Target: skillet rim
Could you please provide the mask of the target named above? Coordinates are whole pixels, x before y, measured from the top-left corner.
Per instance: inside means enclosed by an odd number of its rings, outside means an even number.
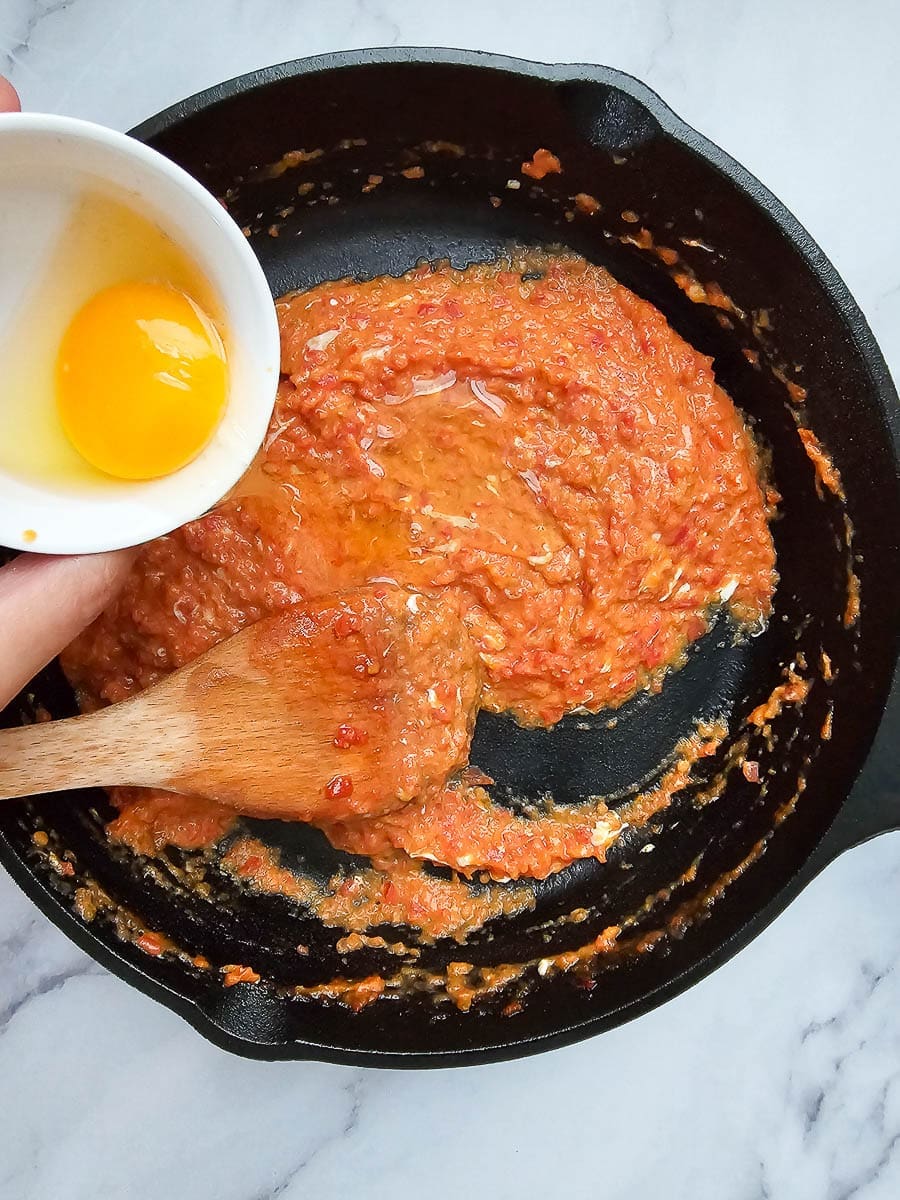
[[[227,1032],[203,1005],[147,971],[124,950],[113,949],[76,917],[45,879],[30,870],[0,834],[0,862],[39,909],[79,947],[121,979],[178,1014],[210,1042],[233,1053],[252,1059],[321,1061],[346,1065],[411,1068],[471,1065],[508,1060],[572,1044],[641,1016],[676,996],[714,971],[762,932],[836,855],[867,837],[900,825],[900,813],[876,813],[861,827],[846,815],[859,788],[859,774],[869,759],[891,695],[889,684],[879,702],[881,714],[864,746],[857,747],[855,781],[801,868],[753,915],[711,952],[624,1007],[541,1034],[455,1050],[382,1051],[300,1040],[278,1043],[262,1042]],[[894,489],[900,505],[900,401],[884,359],[866,319],[840,275],[813,238],[774,194],[721,148],[685,122],[647,84],[615,68],[589,64],[551,64],[481,51],[403,46],[331,52],[264,67],[215,84],[165,108],[128,132],[144,142],[222,101],[284,79],[350,67],[398,64],[469,66],[555,83],[582,81],[607,85],[627,94],[650,112],[665,135],[708,163],[770,218],[813,274],[843,322],[870,380],[872,397],[878,403],[894,456]],[[894,693],[900,691],[896,667],[900,644],[900,610],[890,653],[895,669]],[[900,574],[900,547],[893,548]]]

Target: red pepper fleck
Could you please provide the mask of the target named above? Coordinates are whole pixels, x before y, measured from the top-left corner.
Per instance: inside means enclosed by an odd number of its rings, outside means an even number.
[[[223,967],[224,975],[224,987],[231,987],[244,982],[254,983],[259,981],[260,975],[250,967],[235,964]]]
[[[463,311],[462,306],[456,301],[451,299],[444,302],[444,309],[447,315],[455,319],[460,319],[463,315]]]
[[[400,898],[400,894],[395,884],[388,880],[384,885],[382,891],[383,898],[388,903],[393,904],[398,902]]]
[[[364,744],[368,739],[368,735],[366,731],[348,724],[341,724],[338,728],[335,736],[333,740],[335,746],[343,749],[358,745]]]
[[[421,317],[433,314],[437,310],[437,306],[435,303],[427,302],[419,305],[417,309],[417,315]]]
[[[151,932],[144,932],[137,940],[138,947],[148,954],[154,956],[159,956],[163,951],[164,947],[159,935]]]
[[[360,627],[358,618],[355,614],[346,612],[341,612],[336,619],[333,626],[333,630],[336,638],[346,638],[351,634],[358,631]]]
[[[755,783],[759,783],[760,780],[759,765],[758,761],[746,760],[742,764],[742,771],[745,778],[748,782]]]
[[[342,775],[338,775],[330,780],[325,789],[326,796],[330,799],[339,799],[349,797],[353,791],[353,786],[352,779],[348,776]]]

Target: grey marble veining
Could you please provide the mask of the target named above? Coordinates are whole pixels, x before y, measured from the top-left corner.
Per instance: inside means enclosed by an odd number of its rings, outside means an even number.
[[[0,1200],[189,1197],[204,1200],[260,1200],[354,1193],[370,1200],[422,1191],[439,1198],[473,1190],[499,1198],[555,1195],[616,1200],[892,1200],[900,1194],[900,838],[892,834],[853,851],[834,864],[750,947],[699,986],[638,1022],[582,1045],[506,1065],[422,1074],[374,1073],[313,1064],[243,1062],[211,1047],[173,1015],[116,980],[62,937],[4,877],[0,877]],[[729,150],[786,201],[831,256],[863,306],[896,373],[900,365],[900,226],[897,222],[900,10],[889,0],[830,6],[806,0],[636,0],[478,1],[426,5],[412,0],[190,0],[0,0],[0,71],[12,76],[27,107],[86,116],[123,129],[198,88],[270,62],[340,48],[391,44],[455,45],[559,61],[598,61],[631,71],[656,88],[679,113]]]

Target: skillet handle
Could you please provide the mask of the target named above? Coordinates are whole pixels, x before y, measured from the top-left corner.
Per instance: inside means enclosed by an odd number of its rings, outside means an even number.
[[[811,860],[811,873],[816,873],[844,852],[881,834],[900,829],[900,670],[898,670],[875,741],[865,765],[844,804]]]

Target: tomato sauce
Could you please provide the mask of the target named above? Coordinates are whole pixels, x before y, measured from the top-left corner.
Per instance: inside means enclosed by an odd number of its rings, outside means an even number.
[[[646,687],[655,690],[722,605],[747,626],[759,626],[769,616],[775,576],[768,506],[754,443],[738,411],[714,379],[711,361],[677,336],[657,309],[578,256],[534,256],[461,270],[421,267],[401,278],[327,283],[278,301],[283,377],[267,438],[252,469],[216,510],[143,548],[121,596],[64,654],[64,666],[86,709],[133,695],[260,617],[320,594],[373,583],[400,585],[430,595],[454,592],[483,673],[482,706],[530,725],[551,725],[572,709],[615,707]],[[556,820],[553,828],[499,811],[485,790],[449,787],[392,815],[388,824],[331,829],[336,843],[452,863],[458,871],[485,870],[495,879],[540,876],[588,853],[601,858],[617,824],[606,812]],[[119,794],[118,833],[143,850],[169,839],[188,845],[221,835],[224,822],[202,806],[177,818],[160,798]],[[365,734],[335,726],[336,746]]]
[[[411,926],[418,930],[420,943],[448,937],[463,942],[469,933],[495,917],[517,913],[534,907],[534,894],[526,887],[501,888],[496,886],[471,887],[459,877],[445,878],[426,871],[422,865],[403,853],[383,848],[373,853],[372,866],[349,875],[338,874],[322,885],[279,864],[271,849],[257,839],[246,836],[235,839],[221,859],[222,869],[262,892],[278,894],[297,900],[313,912],[324,924],[356,933],[386,924]]]

